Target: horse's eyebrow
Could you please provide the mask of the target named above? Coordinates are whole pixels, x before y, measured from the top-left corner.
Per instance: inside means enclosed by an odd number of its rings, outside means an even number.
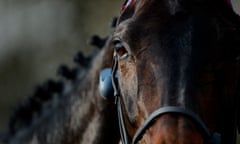
[[[112,42],[117,41],[122,41],[122,39],[119,33],[114,33],[111,39],[112,39]]]
[[[140,49],[138,52],[137,50],[136,57],[146,50],[147,50],[147,48],[144,48]]]
[[[121,39],[120,34],[116,34],[116,36],[114,33],[111,39],[111,43],[114,45],[117,43],[122,41],[122,37]]]
[[[115,39],[119,40],[123,40],[123,36],[127,33],[127,30],[126,25],[128,25],[127,22],[123,22],[122,24],[121,22],[115,30],[112,37],[113,41],[114,39],[117,40]]]

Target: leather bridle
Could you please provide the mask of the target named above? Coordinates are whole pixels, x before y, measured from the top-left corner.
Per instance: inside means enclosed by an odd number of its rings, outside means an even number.
[[[114,91],[115,102],[117,105],[118,116],[119,124],[121,139],[123,144],[135,144],[141,139],[145,132],[152,124],[157,118],[165,114],[170,113],[179,114],[189,118],[190,119],[196,124],[200,131],[204,139],[204,143],[207,144],[220,144],[221,142],[221,136],[220,134],[215,132],[211,133],[208,129],[204,123],[199,117],[198,115],[191,111],[180,107],[174,106],[168,106],[162,107],[156,110],[151,114],[150,115],[136,132],[132,140],[130,140],[130,138],[128,134],[125,126],[122,108],[121,103],[122,105],[122,100],[120,96],[120,91],[118,87],[118,81],[114,76],[116,75],[117,71],[118,60],[117,57],[116,52],[114,52],[112,70],[112,83]]]

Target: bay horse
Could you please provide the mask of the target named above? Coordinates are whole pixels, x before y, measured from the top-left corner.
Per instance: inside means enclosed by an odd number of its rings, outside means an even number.
[[[60,74],[60,80],[50,80],[37,88],[33,95],[27,98],[17,107],[10,120],[9,125],[9,132],[0,136],[0,143],[9,144],[90,144],[100,144],[107,143],[116,144],[119,142],[120,136],[118,128],[117,115],[114,104],[104,100],[99,96],[98,87],[98,80],[101,69],[111,66],[112,56],[108,53],[113,51],[110,42],[107,38],[102,39],[97,36],[94,36],[89,43],[97,47],[93,54],[87,57],[80,52],[73,58],[77,65],[71,69],[64,65],[58,70],[58,74]],[[112,27],[114,25],[114,18]]]
[[[239,43],[240,39],[240,18],[233,11],[226,0],[127,0],[123,6],[112,40],[112,44],[114,48],[113,56],[112,77],[112,84],[114,91],[115,101],[117,105],[122,144],[221,144],[235,144],[238,123],[239,111],[239,103],[240,73],[239,69],[240,49]]]

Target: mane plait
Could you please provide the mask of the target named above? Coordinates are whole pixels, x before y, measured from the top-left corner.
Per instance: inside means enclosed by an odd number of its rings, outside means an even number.
[[[82,79],[86,74],[87,69],[89,69],[89,67],[90,63],[93,58],[93,56],[92,55],[87,57],[85,57],[83,53],[79,52],[78,52],[74,58],[74,62],[78,65],[76,67],[72,68],[70,68],[65,65],[61,65],[57,71],[57,74],[60,75],[62,79],[56,81],[50,79],[45,82],[41,85],[38,85],[33,93],[33,94],[28,97],[27,97],[18,105],[16,107],[14,111],[11,115],[9,121],[8,127],[9,131],[7,132],[11,135],[14,135],[20,130],[23,128],[26,128],[32,125],[32,123],[42,117],[47,109],[52,109],[53,105],[56,105],[52,103],[56,103],[56,99],[60,101],[62,97],[66,88],[66,85],[68,84],[74,85],[75,81],[81,81]]]
[[[60,65],[57,71],[57,75],[59,75],[61,79],[56,81],[54,80],[48,80],[41,85],[38,85],[32,95],[28,96],[16,106],[13,112],[10,117],[8,125],[8,132],[7,136],[0,134],[0,141],[8,141],[8,137],[13,136],[24,128],[28,128],[32,125],[34,121],[41,119],[44,115],[45,111],[50,111],[54,102],[56,102],[56,97],[60,101],[66,95],[66,91],[69,90],[69,86],[74,87],[77,83],[79,86],[81,82],[86,76],[87,72],[89,69],[92,61],[97,54],[96,51],[97,51],[103,48],[108,38],[109,37],[102,38],[96,35],[94,35],[89,39],[88,44],[94,46],[96,50],[92,51],[92,52],[89,56],[85,56],[82,52],[77,52],[73,59],[73,60],[76,65],[75,67],[71,68],[65,65]],[[115,16],[110,24],[113,29],[116,25],[117,19]]]

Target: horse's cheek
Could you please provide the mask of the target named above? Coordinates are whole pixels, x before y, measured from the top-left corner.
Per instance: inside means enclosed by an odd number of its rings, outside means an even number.
[[[136,113],[136,105],[138,88],[136,72],[136,68],[134,64],[135,63],[121,64],[120,62],[119,73],[119,84],[122,97],[127,107],[127,111],[130,121],[134,121],[134,120]]]
[[[124,89],[123,94],[123,95],[130,96],[131,96],[131,97],[136,95],[137,93],[137,87],[136,72],[136,68],[134,64],[135,63],[131,63],[125,64],[126,63],[121,64],[120,62],[119,73],[119,79],[120,89]]]

